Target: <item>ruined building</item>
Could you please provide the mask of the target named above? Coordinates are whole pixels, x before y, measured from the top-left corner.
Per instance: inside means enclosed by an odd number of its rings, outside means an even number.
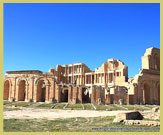
[[[142,59],[142,68],[139,73],[139,74],[132,78],[128,78],[128,68],[122,61],[115,59],[109,59],[100,67],[95,69],[95,71],[91,71],[84,63],[77,63],[66,65],[57,65],[57,70],[50,68],[49,72],[45,73],[38,70],[11,71],[7,72],[4,79],[4,100],[15,101],[38,102],[56,103],[57,102],[66,102],[74,104],[77,103],[110,104],[116,103],[119,104],[160,104],[160,50],[152,47],[147,49]]]

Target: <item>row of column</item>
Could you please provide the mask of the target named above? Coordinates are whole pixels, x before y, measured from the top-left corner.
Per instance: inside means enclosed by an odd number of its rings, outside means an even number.
[[[70,86],[67,88],[68,94],[68,103],[72,104],[81,103],[82,103],[82,87],[78,87]],[[61,92],[63,89],[61,85],[56,85],[55,94],[55,101],[57,102],[61,102],[61,95],[62,97]]]
[[[65,74],[67,75],[75,73],[82,73],[83,71],[83,66],[81,65],[75,65],[69,66],[67,65],[64,70],[65,70],[64,73]]]

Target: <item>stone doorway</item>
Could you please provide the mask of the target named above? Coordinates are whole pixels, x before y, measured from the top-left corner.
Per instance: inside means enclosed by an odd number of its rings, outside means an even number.
[[[144,86],[144,96],[143,94],[144,98],[144,104],[150,104],[151,103],[150,100],[150,88],[149,84],[145,83]]]
[[[68,89],[63,89],[61,92],[61,102],[68,102]]]
[[[88,88],[82,88],[82,103],[90,103],[89,92],[87,89]]]
[[[45,98],[47,93],[46,92],[46,88],[45,81],[44,80],[40,80],[38,83],[37,90],[37,101],[40,102],[45,102]]]
[[[19,83],[18,90],[18,101],[25,101],[26,93],[25,91],[26,87],[26,81],[25,80],[21,80]]]
[[[10,84],[8,80],[6,80],[4,84],[4,93],[3,98],[4,100],[8,100],[9,96],[9,94]]]

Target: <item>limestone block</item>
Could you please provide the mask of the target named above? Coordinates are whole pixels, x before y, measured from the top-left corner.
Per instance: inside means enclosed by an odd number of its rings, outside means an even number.
[[[112,121],[115,122],[123,122],[125,120],[142,120],[143,118],[143,116],[137,111],[133,111],[129,112],[119,113],[115,116],[117,117]]]

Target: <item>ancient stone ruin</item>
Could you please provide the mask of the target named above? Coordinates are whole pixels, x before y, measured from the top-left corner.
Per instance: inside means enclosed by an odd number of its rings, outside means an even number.
[[[42,102],[52,103],[61,102],[67,102],[72,104],[79,103],[107,104],[160,104],[160,50],[152,47],[147,49],[142,59],[142,68],[139,73],[139,74],[132,78],[128,78],[128,68],[122,61],[115,59],[109,59],[100,67],[92,71],[83,63],[77,63],[66,65],[57,65],[57,69],[50,68],[49,72],[45,73],[38,70],[9,71],[6,74],[4,80],[4,92],[3,99],[11,101]]]

